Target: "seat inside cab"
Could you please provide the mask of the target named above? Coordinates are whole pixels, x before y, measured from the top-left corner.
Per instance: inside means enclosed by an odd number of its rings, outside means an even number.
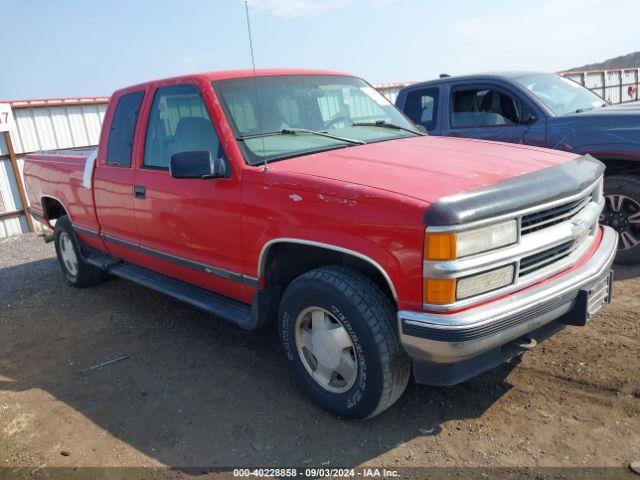
[[[488,89],[468,89],[452,91],[450,123],[452,128],[475,127],[510,125],[519,123],[519,114],[516,102],[511,96],[496,90]]]

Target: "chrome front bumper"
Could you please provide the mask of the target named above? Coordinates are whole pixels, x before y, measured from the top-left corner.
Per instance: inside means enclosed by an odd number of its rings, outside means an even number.
[[[533,286],[495,301],[452,314],[408,311],[398,311],[398,317],[401,343],[409,355],[416,361],[434,365],[446,365],[464,361],[508,344],[514,340],[539,329],[573,310],[580,290],[588,288],[606,276],[610,270],[617,250],[618,239],[616,231],[603,225],[600,243],[590,259],[583,265],[537,286]]]

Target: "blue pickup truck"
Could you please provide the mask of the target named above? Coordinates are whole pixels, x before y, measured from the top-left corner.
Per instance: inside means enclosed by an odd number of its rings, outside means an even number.
[[[591,155],[606,163],[605,192],[607,200],[600,222],[610,225],[619,232],[619,248],[616,261],[623,264],[636,264],[640,262],[640,102],[612,105],[579,84],[554,74],[523,72],[502,72],[453,77],[443,76],[438,79],[408,86],[399,92],[396,104],[413,122],[424,127],[429,134],[462,137],[532,145]]]

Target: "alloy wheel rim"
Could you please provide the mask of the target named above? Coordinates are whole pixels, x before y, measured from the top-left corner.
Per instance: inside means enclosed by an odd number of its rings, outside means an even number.
[[[69,274],[73,276],[77,275],[78,269],[78,262],[73,243],[70,237],[66,232],[62,232],[60,235],[59,241],[61,258]]]
[[[610,226],[619,232],[619,250],[630,250],[640,244],[640,204],[632,198],[622,195],[612,195],[605,195],[605,207],[601,216],[601,222]]]
[[[334,315],[319,307],[314,307],[305,308],[297,317],[295,328],[295,338],[297,350],[303,365],[309,374],[322,388],[333,393],[343,393],[349,390],[356,382],[358,370],[358,362],[353,342],[349,333],[344,326]]]

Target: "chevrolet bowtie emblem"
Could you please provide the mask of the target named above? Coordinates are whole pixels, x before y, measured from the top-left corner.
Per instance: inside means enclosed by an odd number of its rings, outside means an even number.
[[[589,230],[589,226],[587,222],[583,220],[573,220],[571,223],[572,235],[573,239],[577,240],[584,236],[587,232]]]

